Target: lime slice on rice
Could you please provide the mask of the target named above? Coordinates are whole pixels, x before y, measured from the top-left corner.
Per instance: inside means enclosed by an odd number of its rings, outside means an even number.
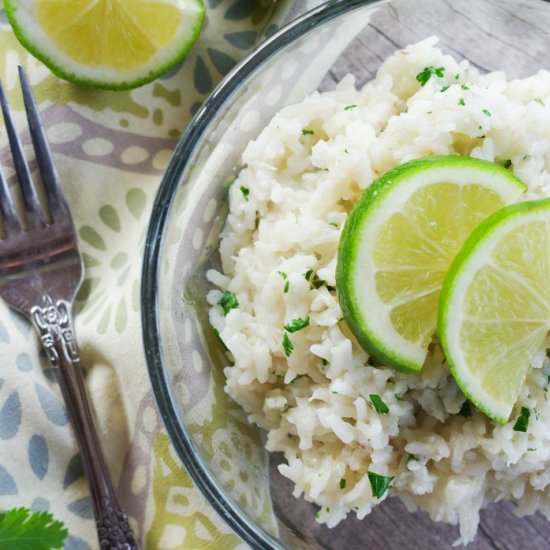
[[[496,164],[468,157],[446,156],[415,160],[391,170],[371,185],[351,212],[340,240],[337,268],[337,288],[344,317],[361,345],[370,353],[385,363],[406,371],[420,371],[435,331],[440,290],[448,267],[468,235],[488,215],[516,199],[526,188],[510,171]]]
[[[507,422],[517,399],[528,368],[534,355],[542,350],[550,327],[550,199],[512,205],[496,212],[476,229],[467,240],[451,266],[444,282],[439,311],[438,330],[451,372],[462,391],[478,408],[498,423]]]
[[[134,88],[154,79],[180,62],[196,41],[204,20],[205,10],[203,0],[5,0],[4,4],[7,16],[18,39],[28,50],[60,77],[81,84],[115,90]]]

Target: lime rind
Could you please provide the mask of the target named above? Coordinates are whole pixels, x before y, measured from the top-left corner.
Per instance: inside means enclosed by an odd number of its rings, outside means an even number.
[[[361,346],[369,353],[387,365],[406,372],[416,372],[421,371],[427,352],[396,334],[392,338],[392,343],[379,335],[379,328],[385,321],[375,312],[370,312],[373,318],[367,319],[368,313],[364,315],[360,306],[354,277],[358,258],[361,254],[362,239],[356,237],[363,234],[365,225],[376,216],[383,217],[382,211],[384,202],[396,189],[400,194],[397,199],[404,203],[414,190],[414,185],[408,185],[409,194],[405,193],[405,185],[418,176],[418,182],[428,174],[436,182],[441,182],[441,176],[447,170],[452,171],[455,177],[458,170],[462,169],[466,183],[476,182],[475,174],[484,173],[489,176],[488,181],[495,178],[495,190],[510,203],[526,190],[525,184],[505,168],[490,162],[473,158],[453,155],[451,156],[433,156],[411,161],[388,172],[372,184],[366,191],[349,216],[340,239],[336,276],[339,300],[345,319]],[[386,325],[384,333],[387,337],[391,332]]]
[[[195,7],[193,22],[181,35],[179,42],[167,58],[161,61],[153,61],[147,64],[148,69],[141,72],[131,71],[137,75],[117,80],[113,75],[105,79],[77,73],[78,69],[85,66],[74,62],[64,55],[60,55],[58,60],[54,55],[46,53],[39,45],[37,39],[29,37],[37,33],[32,33],[21,24],[16,12],[23,7],[19,0],[4,0],[4,7],[7,18],[18,41],[36,58],[49,68],[51,72],[60,78],[78,85],[113,91],[120,91],[133,89],[145,85],[166,73],[182,62],[197,40],[203,27],[206,15],[204,0],[188,0],[189,4]],[[66,65],[73,64],[77,67],[77,71],[67,70]],[[57,50],[54,46],[48,49]]]
[[[506,424],[509,420],[514,404],[503,404],[496,401],[476,383],[475,378],[460,366],[458,359],[460,354],[457,342],[458,331],[451,329],[460,326],[459,308],[457,303],[462,301],[469,277],[464,276],[468,271],[475,273],[475,262],[484,265],[484,260],[490,252],[493,244],[499,241],[498,233],[504,234],[512,229],[515,223],[520,223],[545,212],[544,220],[550,221],[550,198],[519,203],[508,206],[494,213],[481,223],[468,237],[449,268],[442,287],[438,312],[438,335],[451,373],[457,384],[466,397],[480,410],[498,424]]]

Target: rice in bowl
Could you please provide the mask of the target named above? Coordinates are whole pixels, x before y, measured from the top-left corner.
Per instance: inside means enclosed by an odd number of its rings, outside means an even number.
[[[246,149],[241,157],[244,167],[229,191],[229,213],[220,244],[223,273],[209,271],[208,278],[217,288],[209,293],[210,321],[231,353],[233,364],[226,367],[226,392],[246,410],[250,420],[267,431],[267,450],[283,452],[287,463],[279,471],[295,483],[295,494],[319,505],[317,520],[333,527],[351,512],[363,519],[381,499],[373,495],[368,473],[392,478],[391,494],[399,496],[410,509],[424,508],[434,520],[460,525],[460,542],[470,542],[476,534],[481,506],[500,499],[515,501],[519,515],[539,510],[550,518],[550,498],[545,490],[550,481],[550,433],[550,406],[546,400],[550,368],[549,360],[542,351],[529,373],[514,414],[508,425],[498,426],[468,404],[450,375],[438,342],[433,343],[422,373],[410,376],[375,363],[355,340],[342,318],[335,287],[335,271],[339,236],[351,208],[375,178],[398,164],[427,155],[456,153],[503,163],[528,185],[528,198],[550,196],[550,72],[544,71],[524,80],[507,81],[503,71],[482,75],[465,61],[459,63],[436,48],[432,37],[393,55],[383,64],[375,79],[358,91],[349,75],[331,92],[314,94],[299,104],[284,108]],[[514,430],[515,419],[523,406],[531,412],[528,433]],[[416,77],[426,68],[444,68],[422,84]],[[390,410],[381,410],[372,396],[378,396]]]

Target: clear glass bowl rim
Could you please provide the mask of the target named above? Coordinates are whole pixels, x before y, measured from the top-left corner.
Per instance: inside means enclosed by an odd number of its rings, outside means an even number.
[[[154,202],[146,238],[141,277],[141,312],[143,340],[147,366],[155,398],[165,426],[174,449],[186,468],[195,485],[216,511],[243,540],[253,548],[261,550],[284,550],[284,546],[261,528],[250,518],[227,495],[197,451],[191,437],[182,421],[170,390],[170,381],[164,367],[160,340],[159,319],[160,312],[158,286],[161,248],[173,199],[197,147],[218,111],[237,89],[264,63],[292,42],[317,27],[339,16],[365,6],[384,3],[388,0],[332,0],[307,12],[286,25],[264,42],[228,74],[205,101],[178,142],[162,180]]]

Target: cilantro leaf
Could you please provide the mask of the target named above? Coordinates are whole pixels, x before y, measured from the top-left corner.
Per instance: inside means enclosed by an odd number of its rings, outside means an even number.
[[[293,320],[288,324],[284,326],[285,330],[290,333],[292,333],[296,332],[305,328],[309,325],[310,321],[310,320],[309,316],[304,319],[298,318]]]
[[[346,487],[346,479],[344,478],[342,478],[339,483],[339,485],[340,489],[344,490]]]
[[[287,273],[279,271],[278,270],[278,274],[283,278],[284,284],[283,292],[286,294],[289,290],[289,282]]]
[[[224,291],[223,295],[218,303],[222,307],[225,317],[233,309],[239,307],[239,303],[237,298],[235,294],[229,291]]]
[[[458,105],[463,106],[465,106],[465,103],[464,98],[460,98],[458,102]]]
[[[439,67],[427,66],[421,71],[416,75],[416,80],[422,85],[420,86],[425,86],[430,79],[434,75],[439,78],[443,77],[445,73],[445,67]]]
[[[492,114],[489,110],[485,109],[482,109],[482,113],[489,117],[493,116],[492,115]]]
[[[240,190],[246,201],[248,201],[250,192],[249,188],[248,188],[244,186],[240,186]]]
[[[285,332],[283,337],[282,344],[283,349],[286,357],[290,357],[294,349],[294,346],[292,342],[289,337],[287,332]]]
[[[390,488],[394,478],[393,476],[385,476],[368,470],[368,475],[369,481],[371,486],[372,494],[375,498],[381,498],[387,491]]]
[[[371,394],[370,393],[369,398],[376,411],[381,414],[388,414],[389,412],[389,408],[385,402],[383,400],[378,394]]]
[[[357,105],[355,104],[351,104],[353,105],[347,105],[344,109],[344,111],[349,111],[353,110],[357,108]]]
[[[9,510],[0,516],[0,548],[8,550],[46,550],[61,549],[64,545],[68,532],[63,523],[55,519],[51,513],[43,511],[37,512],[22,507]]]
[[[312,129],[308,128],[303,128],[302,131],[302,135],[305,136],[310,135],[314,135],[314,131]]]
[[[466,91],[470,90],[470,88],[467,84],[463,84],[462,83],[461,88]]]
[[[460,410],[457,414],[466,418],[471,417],[472,413],[469,401],[465,401],[462,405]]]
[[[442,92],[442,93],[447,91],[449,89],[450,85],[446,85],[442,86],[440,91]]]
[[[513,428],[513,430],[520,432],[527,432],[529,423],[529,419],[531,414],[530,408],[522,407],[520,416],[517,419]]]

